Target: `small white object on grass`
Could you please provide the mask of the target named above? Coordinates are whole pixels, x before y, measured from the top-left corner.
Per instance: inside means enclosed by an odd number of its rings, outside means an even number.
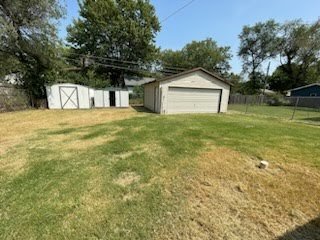
[[[267,169],[269,165],[270,164],[266,161],[261,161],[259,167],[259,168],[263,169]]]

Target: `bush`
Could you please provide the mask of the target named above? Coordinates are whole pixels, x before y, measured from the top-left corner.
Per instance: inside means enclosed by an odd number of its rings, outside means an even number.
[[[23,90],[12,88],[6,88],[6,90],[4,90],[0,91],[0,112],[3,112],[21,110],[26,109],[30,107],[29,99],[28,97]]]
[[[129,100],[130,105],[143,105],[143,99],[141,98],[134,98]]]
[[[133,94],[131,96],[132,99],[139,98],[143,98],[144,94],[144,87],[142,86],[135,86],[133,89]]]
[[[273,94],[275,95],[271,95],[268,97],[267,104],[270,106],[282,106],[290,104],[282,95],[278,94]]]

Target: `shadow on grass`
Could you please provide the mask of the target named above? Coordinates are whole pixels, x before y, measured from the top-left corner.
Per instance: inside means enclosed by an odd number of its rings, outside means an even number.
[[[64,129],[52,131],[51,131],[47,134],[52,135],[59,135],[72,133],[78,131],[78,128],[66,128]]]
[[[306,121],[319,122],[320,122],[320,117],[310,117],[308,118],[303,118],[302,120]]]
[[[278,237],[277,240],[320,240],[320,216],[303,225],[298,227],[295,229],[286,233],[282,236]]]
[[[146,108],[142,105],[132,105],[134,106],[130,106],[137,112],[151,113],[156,114],[150,110]]]

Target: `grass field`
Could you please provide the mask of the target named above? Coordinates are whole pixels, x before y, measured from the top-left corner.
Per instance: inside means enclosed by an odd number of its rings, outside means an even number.
[[[256,105],[249,105],[248,107],[245,105],[235,104],[231,104],[233,105],[229,105],[229,110],[242,112],[246,112],[250,114],[255,114],[268,116],[273,117],[281,118],[289,120],[291,119],[293,115],[294,107],[288,106],[278,106]],[[298,107],[294,115],[294,120],[309,122],[315,124],[320,124],[320,109],[306,108]]]
[[[75,111],[29,111],[0,114],[0,133],[0,239],[281,239],[320,239],[320,127],[271,118],[239,114],[162,116],[128,109],[105,110]],[[256,166],[262,159],[270,161],[270,167],[265,171]]]

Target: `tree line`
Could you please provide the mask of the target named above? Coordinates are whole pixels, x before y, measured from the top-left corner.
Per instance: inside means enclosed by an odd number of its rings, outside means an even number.
[[[258,23],[252,26],[245,26],[239,36],[240,40],[240,45],[238,54],[241,58],[243,62],[243,71],[249,74],[249,80],[242,87],[242,91],[254,93],[259,89],[264,88],[267,84],[270,89],[281,92],[310,83],[316,82],[320,80],[320,22],[318,21],[308,25],[300,20],[289,21],[282,24],[278,23],[273,20],[268,21]],[[267,61],[272,61],[279,64],[271,76],[265,76],[266,74],[262,67]]]
[[[19,85],[27,90],[33,98],[45,98],[45,85],[52,82],[63,81],[84,84],[94,87],[122,86],[125,75],[151,76],[160,77],[196,67],[203,67],[211,71],[218,73],[235,84],[233,91],[246,94],[258,93],[262,88],[268,88],[280,92],[309,83],[319,81],[320,71],[320,27],[319,20],[309,25],[301,20],[295,20],[280,24],[272,20],[257,23],[251,26],[244,26],[239,36],[240,44],[238,54],[244,64],[242,74],[235,74],[231,72],[230,61],[232,57],[231,48],[227,46],[220,46],[214,39],[210,38],[189,43],[180,50],[161,50],[155,43],[155,39],[160,30],[161,26],[154,7],[149,0],[107,0],[93,1],[87,0],[79,1],[80,9],[79,16],[67,29],[68,34],[65,42],[59,39],[57,29],[60,20],[65,14],[65,9],[58,0],[1,0],[0,5],[0,77],[13,73],[17,73]],[[272,74],[267,74],[265,67],[270,62],[278,65]]]

